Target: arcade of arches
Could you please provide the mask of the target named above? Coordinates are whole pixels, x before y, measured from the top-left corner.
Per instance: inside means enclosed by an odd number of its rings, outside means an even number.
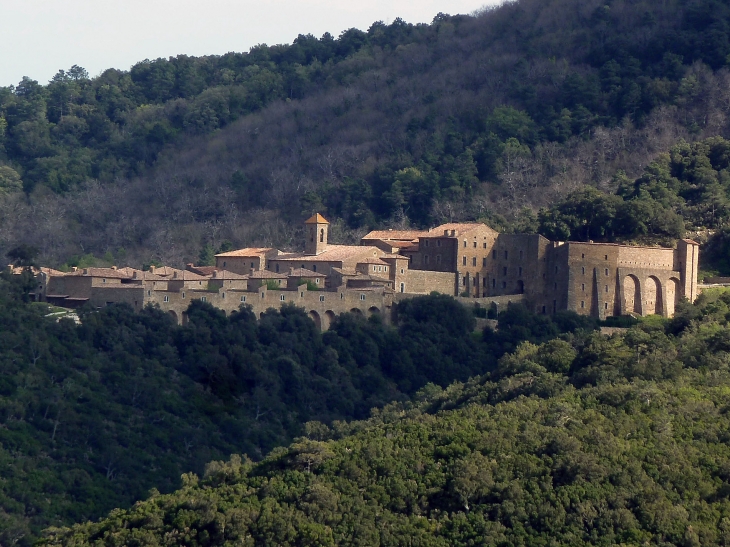
[[[674,313],[677,304],[681,298],[681,288],[680,281],[675,277],[671,277],[663,281],[653,274],[641,279],[634,274],[624,275],[621,288],[622,298],[619,313],[644,316],[653,315],[661,315],[670,318]]]

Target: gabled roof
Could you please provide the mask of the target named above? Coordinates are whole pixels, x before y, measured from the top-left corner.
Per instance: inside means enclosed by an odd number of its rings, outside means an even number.
[[[132,275],[131,279],[136,280],[143,280],[147,281],[151,280],[156,281],[168,281],[168,277],[162,277],[148,271],[135,270]]]
[[[365,255],[376,256],[383,254],[383,251],[375,247],[369,246],[328,245],[325,250],[316,255],[310,255],[303,253],[286,253],[276,257],[271,260],[284,261],[317,262],[336,262]]]
[[[383,265],[387,266],[388,264],[389,263],[385,262],[379,258],[370,258],[370,257],[358,261],[358,264],[368,264]]]
[[[370,232],[363,237],[362,240],[380,240],[388,242],[397,241],[414,241],[428,233],[427,231],[413,230],[376,230]]]
[[[329,224],[329,223],[321,214],[317,213],[305,221],[305,224]]]
[[[189,271],[183,270],[176,270],[173,274],[170,280],[195,281],[208,281],[209,277],[199,275]]]
[[[124,279],[128,279],[131,277],[128,273],[122,272],[114,268],[102,268],[93,267],[89,268],[78,269],[77,271],[66,274],[68,276],[75,276],[109,278]]]
[[[214,255],[217,257],[258,257],[271,251],[275,249],[272,248],[245,248]]]
[[[444,236],[444,232],[454,230],[460,235],[462,235],[476,229],[482,228],[486,228],[488,232],[492,232],[495,234],[499,234],[494,230],[485,224],[476,222],[474,223],[449,223],[443,224],[429,230],[427,237],[435,237]]]
[[[190,271],[199,275],[210,276],[220,269],[213,266],[196,266],[193,264],[187,264],[186,269]]]

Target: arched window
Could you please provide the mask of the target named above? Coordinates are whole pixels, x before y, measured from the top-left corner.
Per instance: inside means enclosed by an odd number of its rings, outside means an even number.
[[[324,240],[324,229],[321,229],[320,232],[320,242],[323,242]]]

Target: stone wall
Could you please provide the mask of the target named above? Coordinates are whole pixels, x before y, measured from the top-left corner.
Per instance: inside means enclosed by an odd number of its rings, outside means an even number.
[[[414,294],[429,294],[434,291],[451,296],[455,295],[456,288],[457,274],[448,272],[439,272],[420,270],[410,270],[405,271],[405,278],[403,290],[402,292],[400,286],[395,287],[399,293]]]

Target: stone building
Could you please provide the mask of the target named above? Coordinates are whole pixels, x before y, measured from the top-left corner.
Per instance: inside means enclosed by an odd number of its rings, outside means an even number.
[[[230,313],[247,304],[258,315],[289,302],[305,307],[314,321],[325,330],[337,314],[350,311],[364,315],[381,314],[387,321],[394,301],[434,291],[458,297],[460,301],[487,306],[521,302],[537,313],[552,314],[564,309],[600,318],[626,314],[671,316],[679,299],[685,297],[692,301],[697,297],[698,244],[690,240],[679,240],[675,249],[582,242],[552,242],[539,235],[501,234],[481,223],[448,223],[426,231],[375,230],[362,238],[360,245],[333,245],[328,242],[329,223],[318,213],[305,222],[304,252],[285,252],[272,248],[246,248],[217,255],[215,267],[197,267],[189,263],[185,271],[168,267],[151,268],[148,273],[131,268],[88,268],[65,273],[45,268],[38,271],[36,298],[69,308],[87,304],[96,307],[124,301],[138,310],[149,304],[158,305],[183,324],[186,320],[186,310],[192,300],[202,300]]]

